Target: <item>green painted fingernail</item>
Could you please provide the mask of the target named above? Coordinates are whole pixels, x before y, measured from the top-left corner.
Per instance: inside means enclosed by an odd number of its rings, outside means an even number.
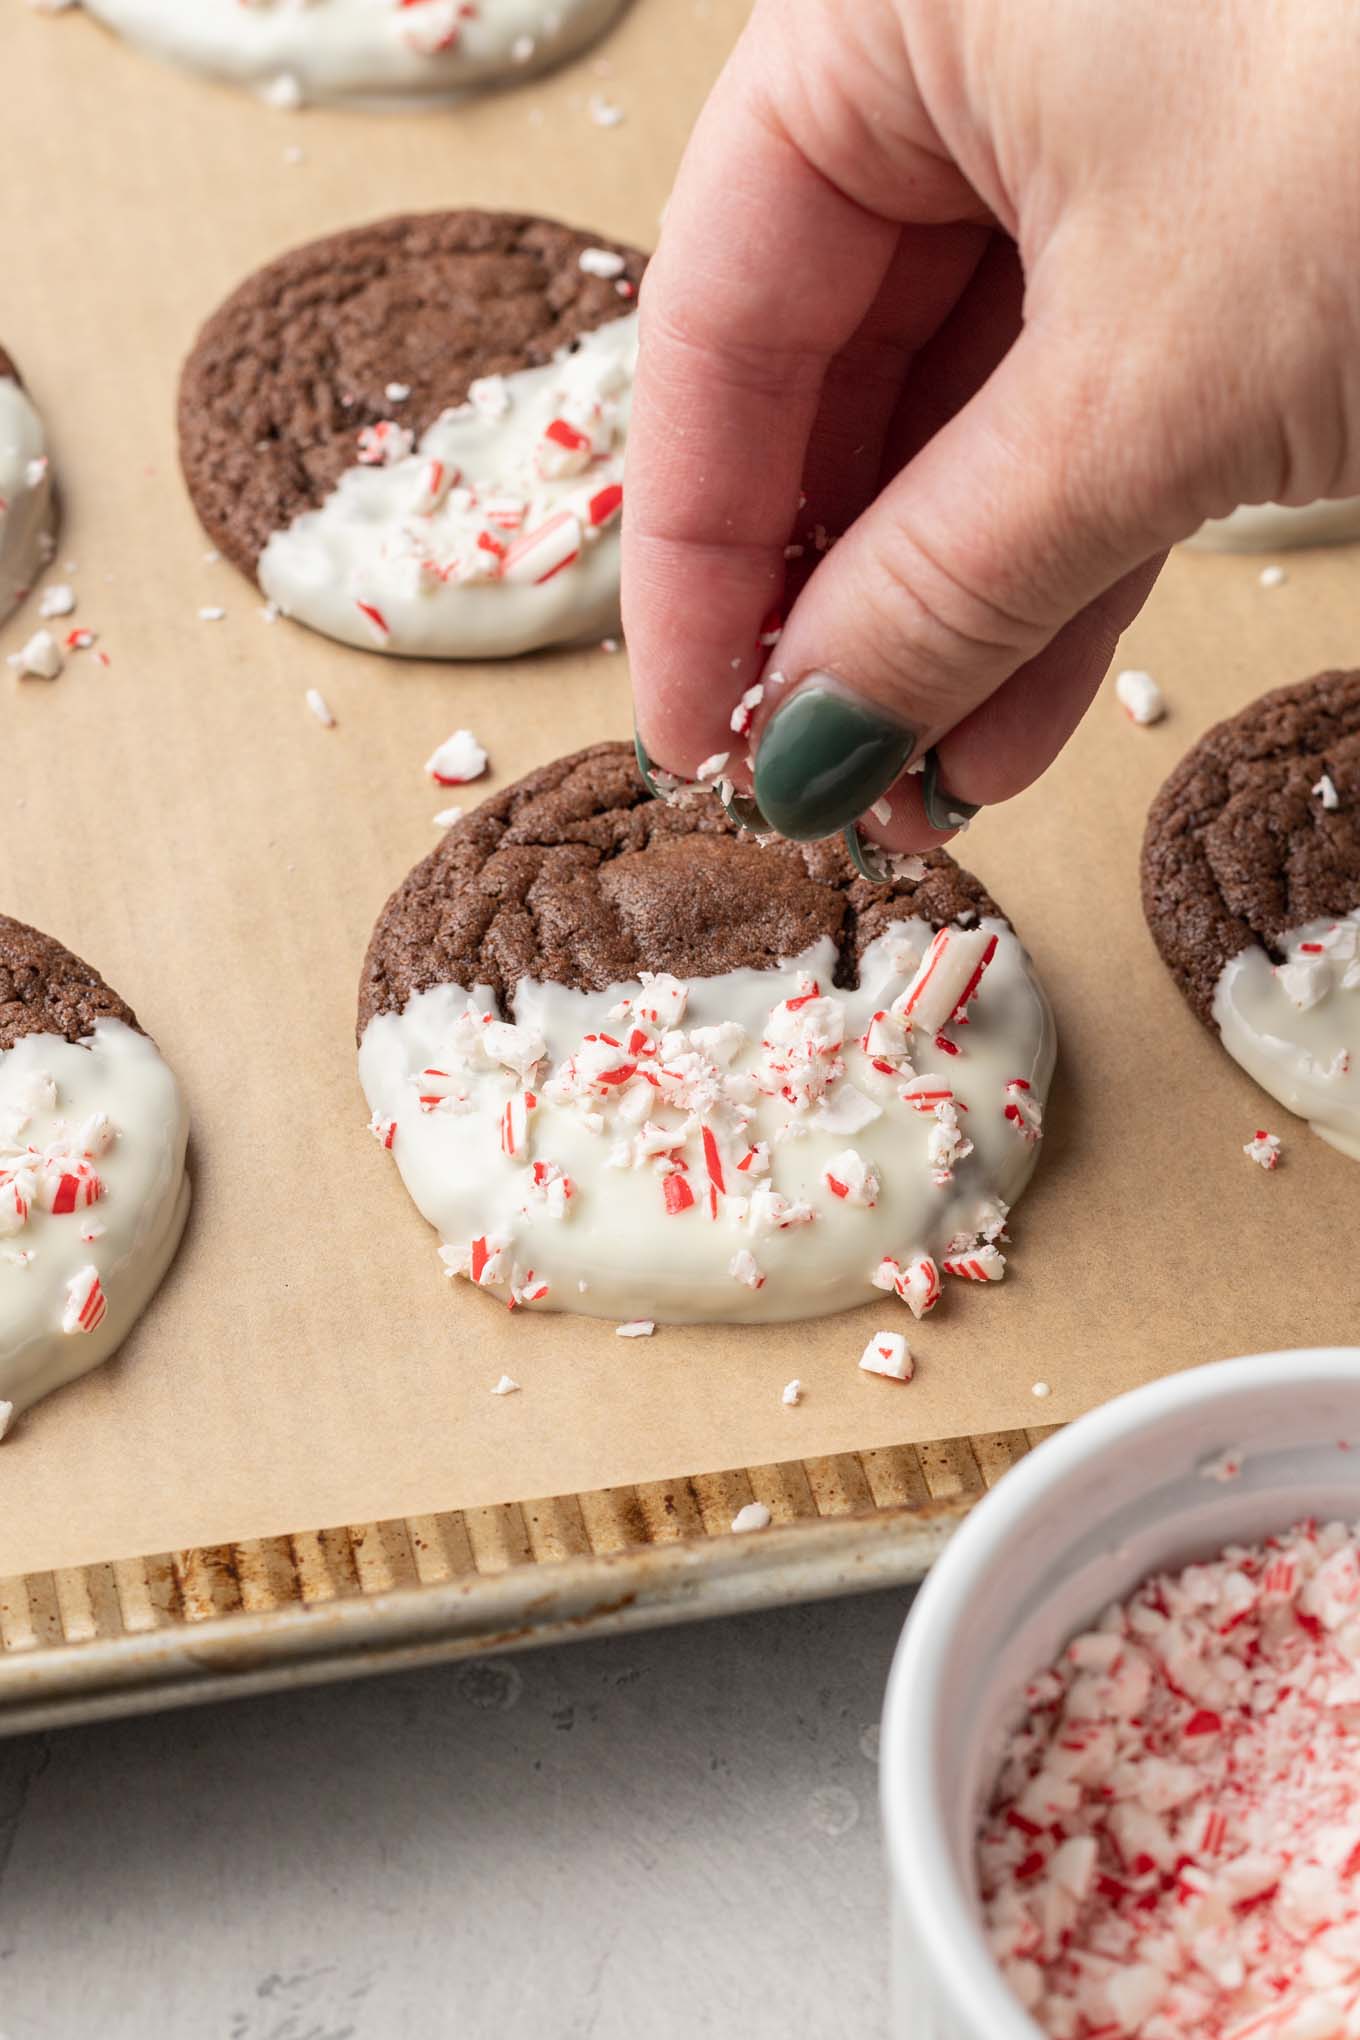
[[[753,796],[742,792],[735,792],[721,803],[730,819],[742,829],[757,834],[771,834],[770,825]]]
[[[940,787],[938,753],[933,747],[926,755],[921,778],[922,800],[927,821],[931,828],[940,831],[953,830],[964,826],[980,811],[980,805],[963,801]]]
[[[846,849],[852,863],[859,874],[874,884],[887,884],[892,882],[892,874],[878,850],[862,836],[857,822],[846,824],[843,834]]]
[[[914,751],[917,734],[858,697],[844,693],[826,675],[815,674],[777,710],[764,729],[755,765],[754,788],[756,799],[771,828],[792,840],[816,840],[833,834],[871,807],[895,782]]]
[[[639,772],[648,793],[654,799],[660,799],[661,795],[653,777],[653,767],[635,727],[634,740],[635,756]]]

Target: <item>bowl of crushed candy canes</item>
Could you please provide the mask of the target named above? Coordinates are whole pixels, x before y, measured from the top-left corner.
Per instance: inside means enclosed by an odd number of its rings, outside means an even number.
[[[1195,1369],[1124,1395],[1051,1438],[1011,1471],[959,1530],[917,1600],[896,1656],[882,1725],[883,1805],[893,1888],[896,2040],[1360,2040],[1360,1348],[1271,1353]]]

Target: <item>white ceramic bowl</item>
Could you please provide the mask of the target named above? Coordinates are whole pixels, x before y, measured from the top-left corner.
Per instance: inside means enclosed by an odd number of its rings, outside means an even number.
[[[1360,1519],[1360,1348],[1272,1353],[1203,1367],[1142,1388],[1090,1413],[1041,1446],[1009,1474],[959,1529],[918,1597],[895,1657],[882,1728],[882,1793],[894,1902],[894,2040],[1040,2040],[1040,2030],[1009,1993],[988,1951],[979,1921],[973,1871],[975,1826],[1024,1682],[1055,1658],[1067,1638],[1152,1571],[1212,1554],[1228,1541],[1257,1538],[1303,1517]],[[1206,1476],[1203,1465],[1231,1448],[1242,1448],[1242,1472],[1226,1483]]]

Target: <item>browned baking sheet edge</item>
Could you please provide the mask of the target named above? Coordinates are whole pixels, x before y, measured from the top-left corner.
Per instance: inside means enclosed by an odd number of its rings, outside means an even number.
[[[617,1632],[919,1581],[962,1516],[1048,1431],[1035,1428],[687,1477],[661,1483],[324,1530],[0,1579],[0,1733],[5,1735]],[[773,1520],[768,1531],[734,1538],[730,1526],[739,1508],[754,1500],[767,1504]]]

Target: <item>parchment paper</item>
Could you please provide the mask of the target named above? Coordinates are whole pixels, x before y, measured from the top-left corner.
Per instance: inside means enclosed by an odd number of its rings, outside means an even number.
[[[1,332],[46,414],[67,503],[60,555],[111,665],[78,656],[55,685],[0,676],[0,904],[86,953],[135,1006],[185,1080],[193,1117],[194,1215],[172,1278],[116,1361],[32,1411],[0,1449],[0,1575],[201,1544],[1061,1419],[1148,1376],[1225,1354],[1355,1336],[1360,1275],[1348,1243],[1360,1172],[1262,1099],[1185,1009],[1156,959],[1136,902],[1136,858],[1145,805],[1165,771],[1204,725],[1266,687],[1360,653],[1360,552],[1291,557],[1285,586],[1263,591],[1250,558],[1178,557],[1120,655],[1161,679],[1173,711],[1158,729],[1134,730],[1106,692],[1056,773],[973,828],[963,849],[1031,944],[1058,1010],[1063,1055],[1046,1154],[1016,1221],[1012,1273],[982,1294],[959,1286],[914,1338],[920,1373],[909,1389],[858,1374],[856,1360],[876,1321],[913,1329],[895,1300],[815,1325],[723,1332],[670,1329],[634,1342],[593,1321],[516,1313],[442,1277],[431,1235],[370,1135],[354,1072],[353,997],[364,941],[386,894],[436,838],[424,756],[456,725],[470,725],[491,749],[498,784],[562,750],[630,729],[625,658],[594,651],[481,668],[387,662],[260,619],[258,595],[206,549],[177,477],[173,433],[175,374],[199,322],[249,269],[304,238],[393,210],[465,203],[539,209],[650,245],[685,134],[743,14],[736,0],[642,0],[602,50],[548,83],[428,116],[281,115],[126,50],[77,12],[42,17],[9,0],[2,29],[8,88],[0,151],[4,209]],[[1270,1177],[1240,1153],[1258,1123],[1286,1134],[1285,1163]],[[328,696],[339,728],[322,730],[303,706],[308,684]],[[589,119],[588,94],[604,91],[626,114],[612,129]],[[0,635],[11,651],[38,623],[32,603]],[[807,1396],[788,1410],[779,1390],[796,1372]],[[524,1392],[488,1393],[504,1369]]]

